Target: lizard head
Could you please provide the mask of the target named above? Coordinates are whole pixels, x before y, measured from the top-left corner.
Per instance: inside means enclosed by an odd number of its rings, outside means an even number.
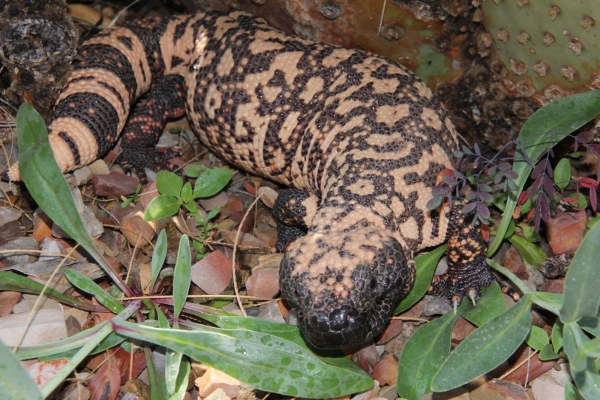
[[[400,243],[385,232],[368,225],[346,232],[324,234],[312,232],[290,244],[281,264],[280,275],[282,294],[297,313],[298,321],[303,336],[315,347],[330,349],[343,348],[358,345],[378,335],[387,324],[397,302],[409,292],[414,278],[414,270],[405,256]]]

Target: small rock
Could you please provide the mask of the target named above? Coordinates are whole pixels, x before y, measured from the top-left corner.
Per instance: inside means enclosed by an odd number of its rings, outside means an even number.
[[[80,191],[78,187],[71,185],[69,185],[76,209],[79,214],[88,234],[93,237],[97,237],[102,234],[104,230],[102,225],[90,209],[84,205]],[[54,222],[52,229],[52,236],[59,238],[69,238],[70,236]]]
[[[285,321],[280,308],[278,302],[272,301],[259,307],[260,311],[257,317],[264,319],[280,323],[285,323]]]
[[[380,360],[373,368],[373,378],[377,380],[381,385],[392,385],[396,384],[396,382],[398,371],[398,359],[392,354],[388,354]]]
[[[93,175],[92,171],[87,165],[83,167],[73,171],[73,176],[75,180],[75,184],[78,186],[81,186],[86,184],[92,179]]]
[[[277,253],[275,254],[261,255],[258,260],[258,265],[252,268],[253,272],[260,269],[279,269],[282,260],[284,255],[283,253]]]
[[[572,260],[572,255],[563,254],[556,256],[550,257],[543,261],[540,267],[540,271],[544,277],[548,279],[552,279],[559,278],[565,276]]]
[[[258,194],[261,195],[261,200],[267,207],[272,209],[275,201],[278,196],[278,194],[274,189],[267,187],[262,187],[258,189]]]
[[[222,389],[218,387],[215,391],[206,397],[205,396],[205,400],[231,400],[231,397],[227,396],[226,392]]]
[[[52,227],[53,223],[51,219],[46,215],[40,207],[34,213],[34,226],[32,236],[33,237],[40,242],[44,237],[48,237],[52,236]]]
[[[27,370],[28,374],[29,374],[38,387],[43,387],[67,364],[69,360],[65,359],[59,359],[57,360],[47,361],[41,362],[37,362],[31,366]]]
[[[132,246],[144,247],[154,239],[156,232],[152,223],[145,220],[143,216],[144,214],[139,205],[136,204],[135,211],[129,214],[122,219],[121,225],[123,234]]]
[[[159,196],[159,193],[156,185],[156,181],[151,181],[143,186],[138,197],[141,205],[145,210],[149,203],[155,198]]]
[[[15,305],[21,301],[22,295],[20,292],[12,291],[0,291],[0,317],[11,314]]]
[[[434,273],[436,275],[442,275],[447,271],[448,267],[447,259],[446,257],[442,257],[439,261],[436,267],[436,269]]]
[[[41,253],[38,261],[51,261],[61,259],[60,255],[63,254],[63,255],[67,253],[65,248],[62,243],[56,240],[49,237],[45,237],[40,241],[41,247],[42,253]]]
[[[42,309],[37,311],[20,346],[30,346],[49,343],[63,339],[68,337],[63,311],[54,309]],[[8,346],[15,346],[19,340],[22,334],[23,328],[29,318],[29,313],[21,313],[4,316],[0,318],[0,339]]]
[[[548,240],[553,252],[555,255],[566,254],[572,254],[577,250],[582,241],[587,225],[587,216],[585,210],[582,209],[576,212],[561,212],[554,216],[547,224]]]
[[[244,233],[250,233],[253,231],[254,223],[254,216],[252,212],[248,213],[241,211],[235,211],[228,217],[233,221],[241,223],[243,219],[243,225],[241,225],[240,231]]]
[[[379,393],[379,397],[372,399],[375,400],[381,399],[390,400],[395,400],[399,397],[397,391],[397,387],[396,385],[392,385],[390,386],[384,387],[380,389]]]
[[[22,313],[28,313],[32,311],[35,304],[38,300],[38,295],[23,294],[23,299],[17,304],[13,307],[13,313],[17,314]],[[62,310],[62,306],[55,300],[47,297],[43,297],[37,305],[37,309],[47,309]]]
[[[403,321],[400,319],[392,319],[383,331],[376,340],[376,344],[385,344],[397,336],[402,332],[403,328]]]
[[[96,196],[103,196],[111,199],[129,195],[135,193],[136,189],[139,184],[139,179],[114,171],[109,174],[99,175],[101,174],[95,174],[92,179],[93,191]]]
[[[131,379],[124,384],[121,391],[125,394],[129,393],[134,395],[136,399],[143,400],[147,400],[151,398],[151,391],[149,386],[143,380],[139,379]]]
[[[564,279],[561,279],[557,280],[550,280],[546,281],[542,287],[542,291],[546,292],[559,294],[563,294],[564,290]]]
[[[571,382],[571,376],[569,372],[568,364],[561,364],[562,370],[559,371],[552,369],[543,374],[531,382],[531,387],[534,399],[537,400],[564,400],[564,392],[563,387],[566,382]]]
[[[273,247],[277,241],[277,228],[269,226],[265,224],[259,224],[254,231],[255,236],[259,239],[263,241],[269,248]]]
[[[90,391],[83,385],[77,383],[73,383],[65,387],[60,394],[58,398],[65,400],[88,400],[91,396]]]
[[[6,267],[18,264],[34,263],[37,260],[39,253],[27,253],[27,250],[39,250],[39,245],[36,239],[32,238],[20,237],[22,238],[15,239],[4,245],[0,246],[0,251],[15,250],[20,250],[13,253],[0,253],[0,260]]]
[[[217,194],[207,198],[201,198],[199,201],[200,205],[207,211],[209,211],[217,207],[224,207],[227,203],[229,198],[225,192],[223,190]]]
[[[506,254],[504,265],[506,268],[522,280],[526,280],[530,278],[529,277],[524,263],[519,253],[515,247],[511,245]]]
[[[214,392],[219,389],[223,390],[228,397],[233,398],[237,397],[240,390],[241,383],[236,379],[222,372],[211,367],[208,367],[205,373],[200,377],[195,380],[195,384],[198,388],[200,396],[204,398],[210,395]]]
[[[94,175],[105,175],[110,173],[110,172],[106,163],[104,160],[99,159],[94,162],[88,165],[88,167]]]
[[[232,244],[236,243],[236,236],[237,238],[237,245],[241,247],[257,248],[261,249],[265,247],[265,243],[261,240],[250,234],[240,232],[239,234],[234,231],[220,231],[228,243]]]
[[[0,226],[2,226],[8,223],[13,221],[17,221],[22,215],[22,211],[16,209],[11,207],[0,206]]]
[[[384,346],[387,353],[393,354],[399,359],[403,348],[406,343],[410,337],[415,332],[416,328],[412,323],[408,323],[404,322],[402,333],[398,335]]]
[[[427,317],[437,315],[442,315],[449,311],[453,310],[452,306],[449,300],[444,298],[439,297],[430,295],[426,295],[424,298],[424,307],[423,311],[422,316]]]
[[[476,327],[462,317],[459,317],[454,325],[452,330],[451,339],[456,342],[460,342],[466,338],[469,335],[476,330]]]
[[[234,212],[237,211],[244,211],[243,203],[241,199],[239,197],[235,196],[229,196],[228,202],[222,208],[220,212],[220,214],[222,218],[226,218]]]
[[[352,355],[352,360],[364,370],[369,374],[373,374],[374,369],[373,369],[379,360],[379,353],[373,342],[370,345],[362,347]]]
[[[227,289],[232,283],[232,260],[219,250],[215,250],[207,256],[193,265],[192,266],[192,282],[209,295],[216,295],[221,293]]]
[[[264,299],[270,299],[275,297],[280,290],[279,281],[279,269],[260,269],[253,272],[246,282],[247,291],[249,296],[253,296]]]
[[[470,400],[503,400],[507,399],[518,400],[529,400],[529,397],[523,387],[516,383],[503,380],[497,380],[493,381],[490,381],[470,392]]]

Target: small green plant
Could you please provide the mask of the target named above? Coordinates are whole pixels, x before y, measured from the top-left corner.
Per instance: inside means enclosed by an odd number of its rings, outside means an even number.
[[[151,201],[145,212],[145,219],[149,221],[172,216],[176,214],[183,208],[191,216],[196,218],[196,224],[201,234],[192,238],[194,247],[197,251],[197,259],[201,259],[206,255],[205,251],[204,242],[209,233],[215,226],[209,222],[220,212],[220,207],[214,207],[204,218],[196,202],[199,198],[205,198],[215,195],[225,187],[232,177],[232,171],[226,168],[216,168],[208,169],[203,166],[194,166],[185,170],[186,175],[196,179],[194,189],[190,182],[183,184],[181,177],[171,172],[161,170],[157,175],[156,184],[160,195]]]
[[[122,208],[126,208],[129,204],[133,203],[137,203],[139,200],[139,194],[143,185],[139,184],[137,186],[134,194],[126,198],[125,199],[121,205]]]

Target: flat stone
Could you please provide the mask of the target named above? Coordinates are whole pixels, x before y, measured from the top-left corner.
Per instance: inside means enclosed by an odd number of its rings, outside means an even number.
[[[67,254],[66,250],[64,246],[61,242],[50,237],[44,237],[40,242],[42,251],[47,253],[41,253],[38,261],[50,261],[54,260],[61,259],[60,255]]]
[[[71,185],[69,185],[76,209],[79,214],[88,234],[93,237],[99,237],[104,231],[102,224],[96,217],[90,209],[84,205],[80,191],[78,187]],[[54,222],[52,229],[52,236],[59,238],[71,238],[68,234],[55,223]]]
[[[149,244],[153,240],[156,235],[156,232],[152,222],[144,220],[144,214],[140,206],[136,206],[134,211],[123,217],[121,224],[122,229],[121,231],[131,245],[134,246],[143,247]]]
[[[54,360],[41,362],[37,362],[34,364],[28,367],[27,371],[30,376],[38,387],[43,387],[67,364],[69,360],[65,359]]]
[[[470,393],[470,400],[503,400],[507,399],[518,400],[530,400],[525,389],[516,383],[503,380],[497,380],[493,381],[489,381],[471,392]]]
[[[68,337],[63,311],[55,309],[40,309],[36,313],[20,346],[30,346],[44,344],[60,340],[64,338]],[[15,346],[21,337],[23,329],[29,317],[29,313],[20,313],[5,316],[0,318],[0,339],[8,346]]]
[[[372,375],[374,372],[374,367],[379,361],[379,353],[373,342],[368,346],[364,346],[362,347],[352,355],[352,360],[364,370],[368,373]]]
[[[226,205],[229,199],[227,195],[223,190],[217,194],[207,198],[202,198],[198,200],[200,204],[205,210],[209,211],[217,207],[222,207]]]
[[[388,354],[378,361],[373,368],[373,378],[377,380],[381,385],[392,385],[396,384],[396,382],[398,371],[398,359],[392,354]]]
[[[554,369],[551,369],[531,382],[531,388],[533,396],[535,400],[564,400],[564,383],[572,381],[567,364],[561,364],[562,370],[558,371]]]
[[[460,342],[476,330],[476,327],[462,317],[459,317],[455,323],[453,327],[451,335],[451,339],[456,342]]]
[[[372,400],[378,399],[383,400],[383,399],[388,400],[395,400],[399,397],[397,391],[397,387],[396,385],[392,385],[390,386],[384,387],[380,389],[379,393],[379,397],[378,397]]]
[[[14,314],[24,313],[28,313],[32,311],[35,304],[38,300],[39,296],[35,295],[27,294],[23,294],[22,300],[14,306],[13,311]],[[43,297],[39,302],[37,306],[38,309],[47,309],[62,310],[60,303],[53,299],[47,297]]]
[[[230,285],[232,280],[232,260],[219,250],[215,250],[207,256],[193,265],[192,266],[192,282],[206,293],[212,295],[216,295],[221,293],[227,289]]]
[[[272,301],[259,307],[260,311],[257,317],[264,319],[280,323],[285,323],[285,321],[278,303],[277,301]]]
[[[260,198],[263,203],[267,207],[272,209],[275,202],[279,194],[278,192],[277,192],[273,189],[269,187],[260,187],[257,192],[261,197]]]
[[[15,250],[20,250],[13,253],[0,253],[0,260],[6,267],[18,264],[33,263],[38,259],[39,253],[27,253],[27,250],[39,250],[39,245],[37,239],[22,237],[11,241],[1,246],[0,247],[0,251]]]
[[[88,400],[91,396],[90,391],[83,385],[77,383],[73,383],[65,387],[60,394],[59,398],[63,400]]]
[[[151,181],[143,186],[138,196],[139,202],[144,209],[146,209],[148,205],[152,200],[160,195],[156,185],[156,181]]]
[[[587,225],[587,217],[585,209],[582,209],[577,212],[561,212],[555,215],[547,224],[547,234],[549,243],[552,250],[555,255],[566,254],[572,254],[578,249],[583,239]]]
[[[217,390],[220,389],[226,393],[224,394],[230,398],[236,398],[239,392],[241,383],[236,379],[218,370],[209,366],[203,375],[195,380],[195,384],[198,388],[200,396],[204,398],[210,395]]]
[[[92,171],[88,166],[84,166],[84,167],[77,169],[72,172],[75,182],[76,186],[81,186],[86,184],[92,179],[93,175]]]
[[[430,295],[426,295],[424,298],[424,307],[422,315],[426,317],[437,315],[442,315],[448,312],[453,310],[452,306],[449,300],[444,298],[439,297]]]
[[[541,291],[559,294],[563,294],[564,290],[564,279],[559,279],[555,280],[550,280],[546,281],[542,287]]]
[[[242,211],[235,211],[228,217],[233,221],[240,223],[244,222],[243,223],[240,228],[240,231],[244,233],[252,233],[254,226],[254,216],[252,212],[247,213]]]
[[[528,274],[524,263],[520,255],[517,250],[514,246],[510,246],[506,254],[504,265],[506,268],[518,277],[523,280],[529,279],[529,274]]]
[[[22,215],[23,214],[20,210],[10,207],[0,206],[0,226],[2,226],[8,223],[13,221],[17,221]]]
[[[96,196],[103,196],[109,198],[119,198],[122,196],[126,196],[135,193],[138,185],[140,184],[139,179],[124,174],[119,172],[114,171],[109,174],[95,174],[92,179],[93,191]]]
[[[376,339],[376,344],[385,344],[397,336],[402,332],[403,328],[403,321],[399,319],[392,319],[388,324],[382,333]]]
[[[13,308],[16,304],[20,302],[22,298],[21,292],[11,291],[0,291],[0,317],[11,314],[13,312]]]
[[[399,359],[403,348],[406,343],[410,337],[415,332],[416,328],[413,324],[409,323],[404,323],[402,332],[386,344],[385,345],[385,351],[388,353],[393,354]]]
[[[270,299],[275,297],[280,290],[279,281],[279,269],[258,269],[260,270],[255,270],[246,282],[247,291],[249,296],[253,296],[265,299]]]
[[[49,216],[43,212],[42,208],[38,208],[34,213],[34,224],[32,236],[37,240],[41,242],[44,237],[52,237],[52,227],[53,223]]]
[[[92,174],[96,174],[101,175],[110,173],[109,169],[105,161],[101,159],[99,159],[88,165],[88,168],[91,170]]]

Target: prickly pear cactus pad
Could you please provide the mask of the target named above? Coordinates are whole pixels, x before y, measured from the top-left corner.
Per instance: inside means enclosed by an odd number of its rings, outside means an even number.
[[[510,72],[516,76],[529,77],[537,90],[541,91],[549,86],[558,84],[568,92],[600,87],[600,0],[485,0],[482,4],[486,29],[494,38],[493,47],[498,57],[503,61]]]

